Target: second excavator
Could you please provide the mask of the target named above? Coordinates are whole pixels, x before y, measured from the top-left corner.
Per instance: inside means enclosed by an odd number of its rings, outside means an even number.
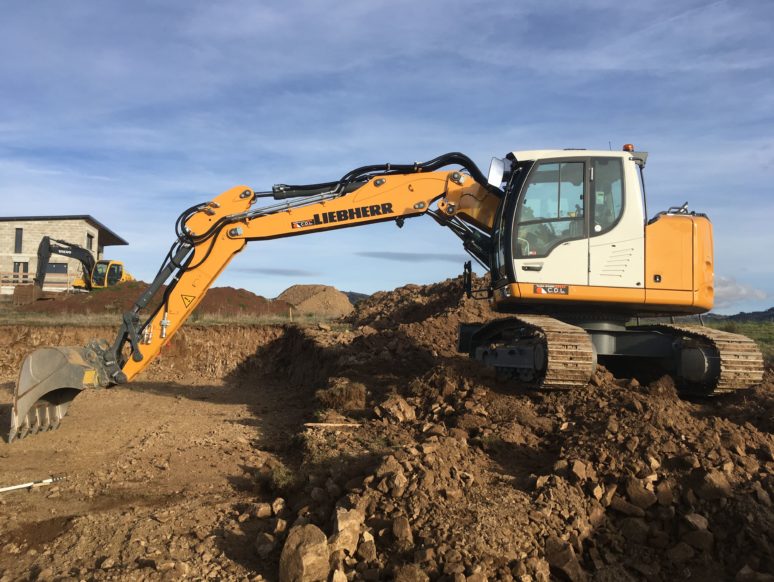
[[[175,223],[176,238],[152,283],[124,316],[114,340],[96,340],[84,347],[42,348],[24,360],[14,395],[9,441],[58,426],[72,400],[83,390],[127,383],[145,369],[191,314],[223,269],[250,242],[392,221],[401,226],[405,219],[427,214],[460,238],[464,249],[491,274],[487,288],[477,292],[489,299],[493,309],[508,316],[460,328],[459,350],[507,376],[539,386],[570,389],[586,384],[599,363],[634,360],[673,375],[682,392],[706,396],[759,384],[764,370],[761,352],[750,338],[701,326],[670,323],[637,326],[638,317],[701,314],[712,308],[714,297],[714,269],[712,227],[709,218],[682,205],[647,218],[642,172],[648,156],[628,145],[622,151],[556,150],[517,151],[493,160],[487,176],[465,155],[451,152],[424,163],[374,165],[357,168],[336,181],[309,185],[277,185],[263,193],[241,185],[184,211]],[[471,294],[471,262],[465,265],[465,280]],[[265,198],[276,202],[259,206]]]

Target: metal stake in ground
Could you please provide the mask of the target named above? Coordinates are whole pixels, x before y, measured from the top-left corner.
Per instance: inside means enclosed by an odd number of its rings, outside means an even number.
[[[0,493],[23,489],[31,489],[44,486],[49,485],[53,483],[61,481],[66,479],[66,476],[51,476],[50,478],[16,485],[5,487],[0,488]]]

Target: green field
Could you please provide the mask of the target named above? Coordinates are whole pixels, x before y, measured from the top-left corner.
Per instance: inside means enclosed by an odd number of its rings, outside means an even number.
[[[769,365],[774,365],[774,322],[747,322],[725,321],[708,321],[708,325],[717,329],[747,336],[755,340],[758,344],[763,352],[764,358]]]

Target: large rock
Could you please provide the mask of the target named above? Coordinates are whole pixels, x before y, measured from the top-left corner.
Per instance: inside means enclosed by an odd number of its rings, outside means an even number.
[[[334,533],[330,541],[331,551],[344,550],[351,556],[355,554],[360,536],[360,531],[365,519],[364,511],[361,509],[345,509],[341,507],[337,508],[334,523]]]
[[[394,519],[392,525],[392,531],[399,548],[409,548],[413,546],[413,536],[408,519],[404,516],[399,516]]]
[[[309,524],[294,527],[291,529],[282,551],[279,567],[279,582],[314,582],[327,580],[329,572],[329,554],[327,538],[323,532],[316,526]]]
[[[696,469],[691,472],[689,479],[692,489],[700,499],[709,500],[715,500],[732,496],[732,489],[724,473],[716,470],[712,471],[707,471],[700,469]]]
[[[546,539],[545,552],[546,559],[551,567],[558,570],[572,582],[578,582],[587,580],[587,575],[580,565],[573,549],[572,545],[555,536],[551,536]]]
[[[631,477],[627,480],[626,487],[626,491],[630,501],[634,505],[642,509],[646,509],[657,502],[657,498],[656,494],[646,488],[640,480],[633,477]]]
[[[407,564],[397,568],[394,576],[395,582],[428,582],[429,578],[419,565],[415,564]]]
[[[393,395],[378,407],[382,415],[393,422],[407,422],[416,420],[416,413],[414,407],[409,404],[405,399],[398,395]]]

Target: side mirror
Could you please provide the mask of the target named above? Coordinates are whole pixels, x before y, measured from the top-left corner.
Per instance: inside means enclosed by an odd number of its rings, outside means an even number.
[[[491,159],[487,180],[489,184],[499,188],[501,186],[505,172],[510,169],[511,163],[509,160],[501,159],[496,157]]]

